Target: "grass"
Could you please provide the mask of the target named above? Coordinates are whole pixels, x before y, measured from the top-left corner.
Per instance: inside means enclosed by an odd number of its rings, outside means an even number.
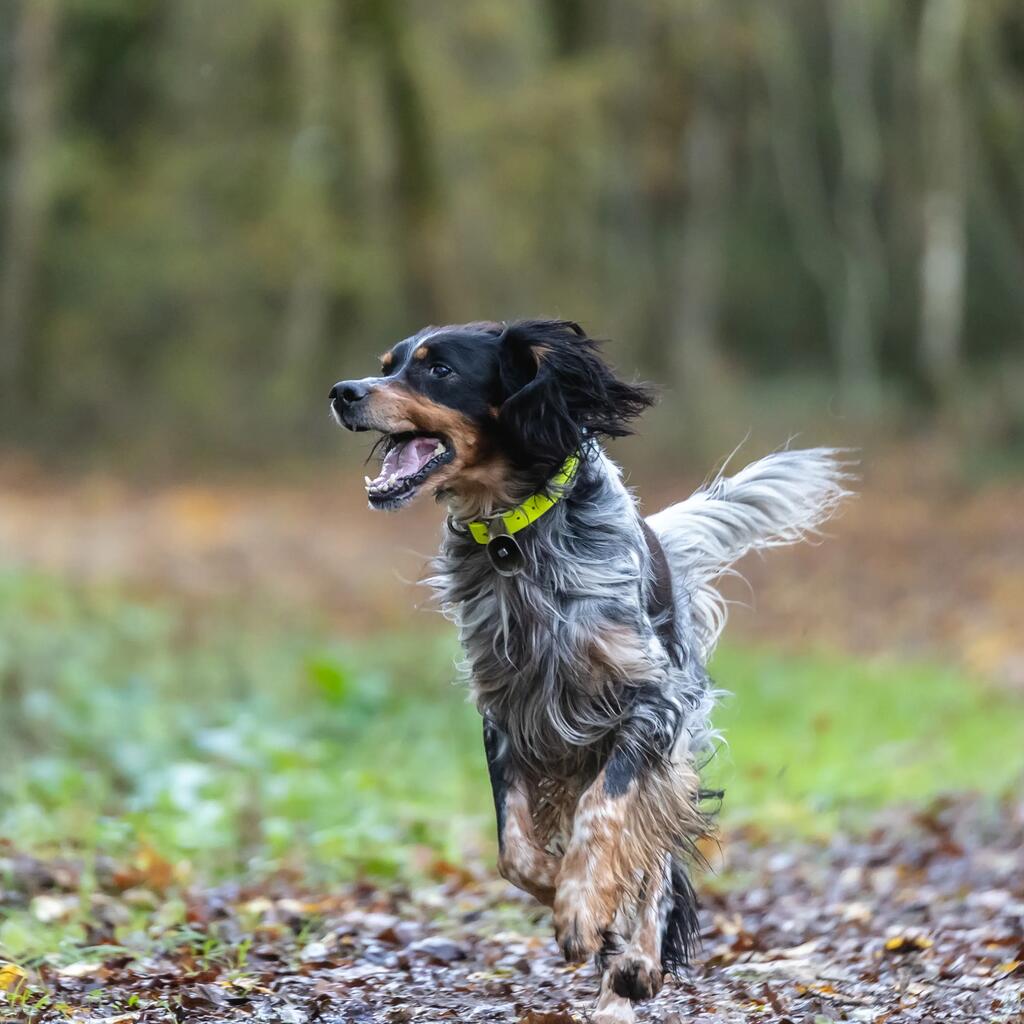
[[[707,773],[728,788],[725,821],[746,820],[773,826],[791,824],[803,830],[829,831],[841,817],[857,821],[867,811],[891,802],[924,802],[944,793],[971,790],[994,796],[1018,790],[1024,779],[1024,693],[1010,694],[937,666],[886,661],[863,662],[832,656],[787,656],[725,647],[716,657],[712,671],[721,685],[732,691],[715,717],[727,741]]]
[[[357,642],[220,610],[213,613],[129,600],[109,592],[71,590],[49,579],[7,576],[0,583],[0,739],[0,835],[29,850],[58,850],[67,844],[121,858],[151,848],[201,874],[234,875],[297,865],[304,871],[348,878],[360,870],[384,875],[402,870],[419,844],[451,857],[478,834],[490,802],[480,783],[483,771],[478,720],[452,681],[451,648],[444,637],[388,638]]]
[[[230,609],[188,608],[97,589],[80,590],[40,576],[4,575],[0,584],[0,834],[19,850],[121,860],[155,855],[170,860],[181,878],[253,876],[286,867],[319,884],[360,874],[408,875],[425,856],[450,858],[491,843],[491,811],[476,714],[453,681],[454,642],[448,632],[368,638]],[[716,718],[727,739],[708,775],[728,790],[723,819],[816,830],[889,801],[924,800],[944,791],[969,789],[998,794],[1022,782],[1019,751],[1024,748],[1024,696],[995,691],[951,671],[927,666],[856,662],[828,656],[798,657],[728,648],[716,657],[715,676],[731,692]]]

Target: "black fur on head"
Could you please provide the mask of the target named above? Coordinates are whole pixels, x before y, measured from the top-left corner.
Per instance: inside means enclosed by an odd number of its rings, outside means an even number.
[[[540,471],[547,477],[556,472],[567,456],[578,449],[586,437],[619,437],[631,434],[630,423],[655,401],[652,387],[641,383],[628,383],[618,378],[601,356],[598,343],[587,336],[577,323],[561,320],[527,320],[508,323],[500,336],[499,365],[502,390],[507,397],[499,409],[497,424],[504,450],[518,468]]]

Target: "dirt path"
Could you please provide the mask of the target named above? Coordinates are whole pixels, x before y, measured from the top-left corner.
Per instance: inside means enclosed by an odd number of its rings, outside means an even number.
[[[264,1021],[293,1023],[438,1021],[567,1024],[588,1019],[596,984],[591,967],[567,968],[557,955],[544,914],[481,871],[434,865],[435,883],[412,892],[361,885],[328,896],[312,895],[279,879],[257,887],[234,886],[181,893],[170,886],[169,866],[150,859],[128,867],[100,866],[99,885],[84,919],[89,949],[65,950],[62,967],[39,963],[27,972],[20,1002],[8,990],[0,1018],[40,1023],[73,1020],[109,1024]],[[1024,803],[996,807],[960,802],[913,816],[888,813],[866,840],[839,836],[827,843],[767,843],[754,834],[732,836],[724,848],[720,875],[702,882],[704,949],[689,975],[669,982],[659,999],[640,1009],[640,1020],[716,1024],[747,1022],[1003,1022],[1024,1022]],[[44,864],[0,850],[0,911],[24,907],[51,921],[75,910],[79,879],[75,864]],[[141,913],[145,929],[129,934],[123,923]],[[29,1011],[44,992],[53,1002]]]

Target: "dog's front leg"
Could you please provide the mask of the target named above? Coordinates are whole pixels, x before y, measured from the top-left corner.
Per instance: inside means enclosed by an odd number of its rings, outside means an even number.
[[[554,906],[555,934],[566,959],[576,963],[600,952],[606,943],[618,910],[628,903],[641,902],[645,884],[656,892],[662,882],[664,859],[673,844],[673,837],[666,833],[661,823],[651,820],[650,808],[660,797],[655,783],[671,755],[680,717],[678,707],[653,686],[637,688],[631,718],[623,725],[608,760],[578,801],[570,840],[557,879]]]
[[[571,837],[557,877],[554,901],[554,921],[557,941],[566,959],[571,962],[580,962],[600,952],[622,901],[622,873],[625,868],[620,850],[622,833],[629,815],[630,793],[618,791],[608,784],[607,766],[581,796],[577,805]]]
[[[671,855],[666,854],[656,869],[645,878],[642,892],[634,906],[625,908],[622,914],[630,923],[623,930],[627,938],[624,948],[604,958],[604,988],[609,988],[618,995],[633,1001],[648,1000],[659,993],[663,980],[662,955],[663,933],[672,902],[671,877]]]
[[[509,762],[507,742],[501,730],[490,720],[485,720],[484,741],[496,812],[499,849],[498,872],[509,882],[532,895],[540,902],[548,906],[553,904],[559,860],[543,848],[535,836],[532,811],[522,780],[518,779]]]

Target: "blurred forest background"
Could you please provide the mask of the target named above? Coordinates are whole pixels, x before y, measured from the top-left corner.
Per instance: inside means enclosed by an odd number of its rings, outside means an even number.
[[[623,371],[654,379],[666,392],[633,439],[615,446],[650,512],[680,498],[749,435],[734,466],[787,442],[860,447],[859,492],[821,540],[741,566],[752,587],[725,582],[736,607],[712,674],[732,694],[715,718],[728,741],[707,771],[726,796],[719,885],[730,886],[730,843],[775,843],[766,862],[793,865],[792,837],[860,830],[895,803],[894,821],[937,821],[927,807],[949,792],[996,823],[1021,820],[1024,734],[1024,7],[1019,0],[289,0],[0,0],[0,995],[93,1006],[104,1020],[133,1020],[156,996],[148,988],[103,994],[122,950],[142,975],[175,970],[209,983],[217,961],[237,980],[253,937],[298,978],[310,956],[348,963],[320,906],[343,879],[404,879],[441,914],[454,898],[422,886],[494,877],[493,815],[476,714],[455,679],[453,632],[413,586],[435,546],[442,512],[426,503],[395,518],[367,512],[359,463],[368,446],[329,422],[326,393],[336,379],[374,372],[378,352],[424,324],[553,314],[581,321]],[[536,933],[538,913],[521,903],[480,918],[511,932]]]
[[[815,410],[862,423],[921,429],[935,423],[988,446],[1019,452],[1024,444],[1024,9],[1017,0],[785,0],[768,4],[745,0],[537,0],[420,4],[391,0],[251,0],[243,6],[194,0],[7,0],[0,7],[0,419],[5,440],[46,453],[167,462],[337,450],[321,412],[329,384],[422,324],[542,314],[566,315],[615,340],[614,360],[664,384],[674,399],[652,433],[687,426],[687,454],[727,451],[766,408],[776,424],[804,425]]]

